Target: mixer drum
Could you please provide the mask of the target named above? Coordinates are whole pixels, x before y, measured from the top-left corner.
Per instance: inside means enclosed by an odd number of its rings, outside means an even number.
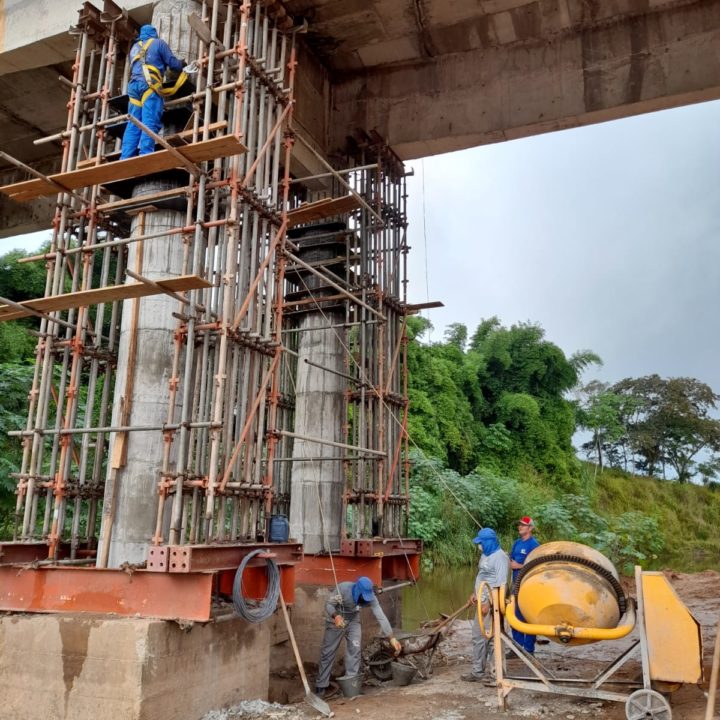
[[[527,623],[555,626],[564,625],[586,628],[615,628],[625,611],[626,600],[619,582],[619,576],[611,562],[598,551],[578,543],[560,541],[541,545],[529,554],[513,585],[513,592],[520,610]],[[574,638],[567,644],[573,645],[586,644],[594,640]],[[556,642],[562,642],[556,637],[549,637]]]

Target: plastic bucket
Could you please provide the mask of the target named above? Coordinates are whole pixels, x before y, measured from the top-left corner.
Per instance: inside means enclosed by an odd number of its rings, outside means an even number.
[[[362,683],[362,674],[358,674],[353,676],[342,676],[337,678],[338,683],[344,696],[348,698],[360,695]]]
[[[289,523],[287,517],[282,515],[273,515],[270,520],[269,539],[270,542],[278,542],[283,543],[288,541],[289,535]]]
[[[416,669],[414,667],[396,662],[392,662],[391,664],[393,680],[394,685],[399,686],[405,686],[410,684],[416,673]]]

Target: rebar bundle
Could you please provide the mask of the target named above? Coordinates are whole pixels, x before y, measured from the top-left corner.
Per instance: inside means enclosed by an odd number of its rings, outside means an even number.
[[[260,1],[204,2],[187,38],[200,69],[190,90],[165,106],[188,110],[183,129],[163,141],[170,148],[231,135],[240,139],[248,151],[172,170],[173,182],[119,199],[120,187],[95,185],[58,195],[50,250],[40,258],[48,262],[46,297],[141,282],[169,295],[173,339],[156,351],[166,358],[167,374],[159,391],[167,405],[163,422],[144,424],[133,421],[133,393],[138,393],[138,329],[142,299],[125,300],[121,289],[113,300],[48,313],[41,319],[27,423],[21,435],[24,449],[17,490],[16,541],[48,541],[51,558],[94,556],[99,545],[98,565],[105,567],[131,436],[139,432],[157,437],[157,470],[147,502],[156,506],[154,527],[146,529],[152,544],[244,543],[267,537],[271,515],[289,513],[294,444],[299,441],[294,415],[300,318],[312,312],[335,334],[344,351],[342,443],[331,443],[344,472],[343,536],[404,535],[408,508],[406,349],[405,345],[406,201],[403,165],[378,138],[359,146],[344,170],[329,169],[322,192],[308,190],[307,178],[292,179],[293,121],[296,37],[287,17],[271,17]],[[78,43],[66,131],[43,141],[62,141],[62,173],[106,163],[117,153],[119,119],[113,98],[126,92],[129,72],[128,51],[136,30],[123,14],[101,13],[86,2],[77,27]],[[355,206],[324,221],[333,256],[307,263],[300,239],[287,234],[300,201],[349,196],[356,199]],[[205,287],[169,294],[143,273],[160,242],[181,247],[176,275],[200,277]],[[166,213],[167,225],[146,227],[152,213]]]

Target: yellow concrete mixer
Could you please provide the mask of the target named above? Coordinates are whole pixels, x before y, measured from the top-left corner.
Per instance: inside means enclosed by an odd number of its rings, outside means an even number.
[[[635,598],[626,596],[616,570],[610,561],[596,550],[581,544],[569,542],[552,542],[540,546],[530,553],[514,581],[508,598],[504,588],[492,589],[484,583],[478,591],[478,613],[482,598],[491,598],[491,612],[481,625],[487,638],[494,640],[494,662],[499,705],[504,708],[507,695],[514,689],[520,689],[623,702],[628,720],[671,720],[672,714],[668,696],[683,684],[702,682],[702,647],[700,625],[676,594],[664,574],[635,568]],[[503,617],[510,627],[523,633],[545,637],[564,647],[603,641],[619,641],[619,655],[591,677],[577,676],[583,662],[567,663],[573,670],[561,671],[552,669],[514,643],[506,630]],[[507,649],[525,664],[525,674],[521,676],[508,673],[505,655]],[[639,657],[640,667],[630,664]]]

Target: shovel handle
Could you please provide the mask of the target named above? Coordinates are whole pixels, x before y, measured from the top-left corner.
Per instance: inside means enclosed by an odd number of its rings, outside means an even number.
[[[310,693],[310,689],[306,674],[299,651],[294,634],[288,613],[286,603],[283,596],[282,590],[280,590],[279,594],[284,618],[289,637],[296,661],[306,693]]]

